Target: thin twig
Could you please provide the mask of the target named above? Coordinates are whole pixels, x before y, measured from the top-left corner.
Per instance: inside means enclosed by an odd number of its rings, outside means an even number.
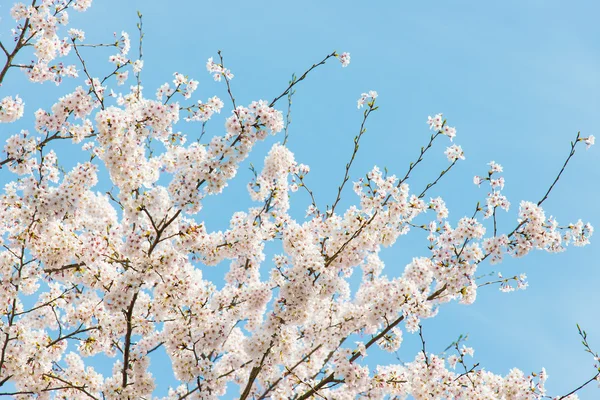
[[[342,192],[345,185],[349,179],[349,172],[357,153],[359,149],[359,142],[363,135],[366,131],[365,125],[369,115],[379,107],[375,107],[375,98],[368,103],[369,108],[364,111],[363,118],[358,135],[354,139],[354,146],[350,161],[346,164],[344,177],[341,184],[338,188],[338,190],[336,198],[330,209],[327,213],[326,217],[333,215],[336,207],[341,199]]]

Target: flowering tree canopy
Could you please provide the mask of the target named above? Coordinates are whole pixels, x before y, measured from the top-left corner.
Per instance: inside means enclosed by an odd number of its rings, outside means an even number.
[[[227,95],[191,101],[199,82],[179,73],[156,90],[142,87],[142,17],[139,13],[139,52],[132,56],[130,37],[125,31],[109,43],[89,44],[82,29],[68,29],[68,13],[86,11],[92,0],[34,0],[29,4],[16,3],[12,9],[14,43],[0,43],[5,58],[0,83],[20,70],[34,83],[80,80],[80,85],[47,109],[26,110],[27,98],[0,91],[0,132],[5,142],[0,160],[2,178],[8,181],[0,196],[0,394],[21,398],[118,399],[150,399],[158,384],[148,368],[155,350],[164,349],[172,364],[164,367],[180,383],[169,389],[167,399],[310,399],[392,398],[443,399],[539,399],[547,396],[545,370],[530,375],[515,368],[506,375],[495,374],[470,361],[474,350],[459,340],[451,344],[452,354],[428,353],[420,321],[434,317],[447,303],[473,304],[480,286],[496,285],[506,292],[527,287],[526,275],[479,280],[479,264],[501,262],[505,256],[521,257],[536,249],[553,253],[588,244],[594,228],[581,220],[561,225],[542,208],[578,147],[594,145],[594,136],[577,134],[559,173],[539,200],[518,202],[519,216],[510,231],[499,230],[496,218],[512,204],[504,194],[503,166],[492,161],[473,181],[487,190],[486,200],[476,204],[472,213],[452,224],[443,197],[430,197],[430,192],[466,155],[454,141],[458,131],[440,113],[426,119],[431,134],[405,171],[392,174],[375,167],[356,181],[349,175],[371,114],[378,109],[378,92],[363,93],[357,101],[363,117],[335,200],[318,205],[306,179],[311,169],[297,160],[287,145],[289,117],[280,111],[290,104],[295,88],[315,69],[335,59],[344,67],[350,64],[350,54],[332,52],[297,77],[274,99],[237,104],[231,85],[234,75],[219,52],[205,64],[209,74],[223,85]],[[204,208],[205,198],[222,194],[256,144],[270,135],[280,136],[247,186],[254,207],[233,213],[227,231],[213,231],[205,224],[203,214],[220,211]],[[414,231],[424,231],[429,254],[419,254],[395,276],[388,274],[379,251]],[[396,353],[406,333],[420,335],[422,347],[410,361],[373,366],[363,360],[373,348]],[[413,173],[442,142],[448,165],[431,182],[411,182]],[[105,76],[92,76],[81,50],[86,47],[113,47]],[[57,150],[58,143],[87,158],[69,170],[62,169]],[[291,192],[305,191],[306,217],[294,219],[290,212]],[[112,374],[99,374],[90,360],[101,353],[112,361]],[[35,126],[15,132],[12,127],[26,112],[35,117]],[[224,128],[210,126],[218,135],[204,135],[213,115],[227,114]],[[204,275],[213,265],[222,270],[223,283],[219,285]],[[342,197],[353,187],[356,205],[342,209]],[[264,247],[270,241],[279,249],[271,256]],[[597,357],[587,342],[585,331],[579,330],[587,350]],[[110,191],[97,190],[105,179]],[[576,399],[575,390],[562,398]]]

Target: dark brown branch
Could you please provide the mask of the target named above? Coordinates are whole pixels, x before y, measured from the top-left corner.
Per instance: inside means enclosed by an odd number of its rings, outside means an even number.
[[[61,388],[54,388],[49,390],[71,389],[75,389],[80,391],[85,394],[89,397],[95,400],[99,400],[98,398],[94,396],[86,390],[85,389],[86,385],[78,386],[77,386],[70,382],[55,375],[49,374],[44,374],[44,376],[50,378],[55,379],[63,383],[68,386]]]
[[[20,34],[14,49],[10,54],[8,52],[4,46],[1,47],[7,58],[6,62],[3,68],[0,72],[0,85],[1,85],[6,74],[11,67],[13,59],[14,59],[19,51],[24,47],[28,40],[26,41],[23,40],[30,26],[29,23],[29,18],[27,18],[24,23]],[[33,0],[31,6],[34,8],[37,0]],[[32,36],[35,35],[35,31]]]
[[[575,393],[590,383],[594,381],[600,376],[600,372],[597,373],[597,374],[581,385],[575,389],[568,393],[558,398],[558,400],[561,400]]]
[[[404,316],[401,315],[384,329],[365,344],[365,348],[367,349],[377,342],[383,337],[392,329],[404,320]],[[313,388],[294,400],[303,400],[307,399],[313,395],[319,390],[329,383],[334,382],[334,373],[332,373],[323,379]],[[445,284],[444,286],[429,296],[427,299],[429,301],[436,299],[442,293],[446,290],[447,286]],[[360,353],[355,353],[349,360],[351,363],[360,357]]]
[[[44,307],[49,306],[55,301],[64,297],[64,295],[75,288],[76,287],[72,287],[70,288],[65,290],[58,296],[44,303],[34,307],[26,311],[15,313],[15,316],[18,316],[23,315]]]
[[[426,350],[426,344],[423,335],[422,330],[422,326],[423,325],[419,324],[419,333],[420,339],[422,343],[422,352],[424,356],[426,365],[429,366],[429,359]]]
[[[240,397],[240,400],[245,400],[249,395],[251,391],[254,382],[258,376],[266,359],[270,352],[275,342],[271,341],[269,348],[266,350],[261,359],[259,365],[252,368],[249,377],[248,381]]]
[[[76,54],[82,65],[83,70],[85,74],[88,78],[90,82],[90,89],[100,103],[102,109],[104,109],[104,104],[103,100],[97,92],[94,82],[88,71],[84,60],[79,52],[77,45],[75,42],[75,39],[72,39],[72,44]]]
[[[131,338],[133,331],[134,327],[132,323],[132,320],[135,303],[138,296],[138,292],[136,292],[133,297],[129,307],[125,314],[126,318],[127,327],[125,339],[124,350],[122,376],[122,387],[125,388],[128,383],[128,378],[127,371],[129,368],[130,358],[131,342]]]
[[[288,375],[292,373],[297,367],[310,358],[311,355],[323,346],[320,344],[317,346],[307,354],[293,366],[290,368],[286,367],[286,371],[283,376],[280,377],[267,388],[259,398],[258,400],[264,399],[271,390],[283,379]]]
[[[79,268],[86,265],[84,264],[86,263],[75,263],[71,264],[65,265],[64,266],[56,268],[45,268],[43,271],[47,273],[52,273],[64,271],[71,269]]]
[[[78,334],[83,333],[88,331],[100,329],[100,327],[93,327],[82,329],[83,325],[82,323],[76,330],[66,335],[58,337],[58,338],[49,343],[46,347],[50,347],[59,342],[63,340],[69,339]]]

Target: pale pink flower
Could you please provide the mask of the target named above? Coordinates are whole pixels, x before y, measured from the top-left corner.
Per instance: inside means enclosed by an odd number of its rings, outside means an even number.
[[[347,67],[350,63],[350,53],[346,52],[345,52],[340,55],[339,56],[339,61],[341,62],[342,66],[343,67]]]
[[[17,94],[14,98],[9,96],[3,98],[0,102],[0,123],[8,123],[13,122],[17,120],[23,116],[24,110],[24,104],[21,98]]]

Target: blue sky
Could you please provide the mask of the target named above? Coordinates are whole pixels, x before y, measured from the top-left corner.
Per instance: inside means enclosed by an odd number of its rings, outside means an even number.
[[[85,30],[88,43],[111,41],[113,32],[126,31],[136,38],[137,9],[144,15],[144,61],[143,84],[149,96],[176,71],[201,81],[194,98],[205,99],[216,94],[226,100],[225,85],[214,83],[204,67],[207,59],[222,49],[227,66],[236,75],[231,85],[239,104],[274,97],[284,89],[293,72],[298,74],[334,50],[351,52],[352,64],[344,69],[334,60],[319,68],[297,87],[292,110],[289,145],[299,161],[312,167],[307,181],[321,206],[332,204],[363,115],[356,108],[356,101],[363,91],[378,90],[380,109],[371,116],[351,175],[354,181],[376,165],[402,175],[429,139],[426,116],[441,112],[458,131],[455,142],[463,147],[466,157],[430,195],[445,197],[453,222],[472,211],[475,204],[485,198],[486,190],[472,185],[473,174],[484,174],[491,159],[505,166],[506,194],[514,207],[500,218],[499,229],[509,232],[514,227],[519,200],[538,201],[558,172],[577,132],[599,136],[600,86],[600,27],[597,23],[600,5],[597,1],[519,0],[498,2],[454,1],[406,2],[311,1],[205,2],[182,0],[177,2],[97,0],[86,14],[71,13],[71,26]],[[489,370],[504,374],[515,366],[528,373],[546,367],[550,378],[547,385],[552,395],[563,395],[594,375],[593,361],[580,344],[575,323],[587,329],[591,344],[600,352],[600,324],[598,319],[600,247],[595,236],[587,248],[572,248],[561,254],[534,253],[523,259],[508,259],[499,266],[481,265],[480,272],[502,271],[505,276],[526,272],[531,286],[525,291],[505,294],[492,287],[482,288],[474,306],[445,305],[437,318],[423,322],[429,351],[440,352],[460,334],[469,334],[469,344],[475,348],[475,360]],[[562,225],[582,219],[600,228],[600,159],[597,147],[586,151],[582,145],[545,206],[547,215],[554,215]],[[18,93],[25,99],[27,116],[18,127],[33,129],[31,113],[39,107],[49,108],[58,96],[66,94],[73,84],[29,86],[20,73],[12,70],[0,91],[0,97]],[[220,210],[205,216],[214,229],[224,229],[232,212],[250,206],[245,186],[251,176],[247,161],[223,196],[208,200],[205,207]],[[428,255],[423,235],[415,234],[383,252],[388,275],[397,275],[412,257]],[[434,148],[429,158],[413,176],[411,188],[422,188],[446,166],[445,143]],[[84,53],[94,75],[102,75],[111,68],[106,61],[109,52],[88,50]],[[418,336],[406,335],[400,358],[411,361],[420,345]],[[250,160],[258,167],[271,145],[282,138],[275,137],[259,145]],[[2,40],[9,38],[8,6],[0,6]],[[292,199],[299,216],[310,201],[300,191]],[[179,128],[193,137],[201,128],[196,124],[182,124]],[[593,387],[579,393],[582,399],[599,398],[599,391]],[[355,203],[355,196],[347,189],[341,206]],[[391,361],[375,353],[366,360],[374,364]],[[222,122],[213,122],[208,133],[222,134]],[[17,124],[0,127],[3,134],[12,133]]]

